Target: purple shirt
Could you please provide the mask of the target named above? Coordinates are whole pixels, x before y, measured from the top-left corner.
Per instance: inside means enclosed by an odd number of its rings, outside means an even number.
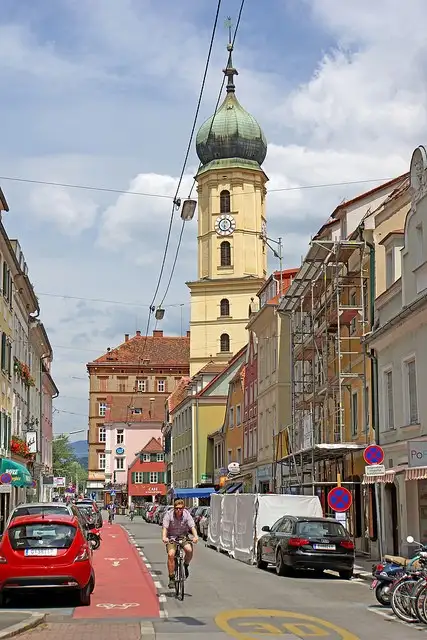
[[[176,517],[173,509],[170,509],[164,517],[163,522],[163,528],[167,529],[168,537],[177,537],[184,536],[188,535],[195,526],[194,520],[188,511],[184,510],[181,518]]]

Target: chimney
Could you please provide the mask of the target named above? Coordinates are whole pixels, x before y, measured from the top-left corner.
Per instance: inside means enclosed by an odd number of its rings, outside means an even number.
[[[125,334],[124,338],[125,340],[126,343],[129,339],[129,334]]]
[[[139,330],[136,331],[136,336],[141,336],[141,331]]]
[[[190,337],[190,333],[189,329],[186,333],[186,335],[189,339]]]
[[[163,337],[163,330],[153,330],[153,337]]]

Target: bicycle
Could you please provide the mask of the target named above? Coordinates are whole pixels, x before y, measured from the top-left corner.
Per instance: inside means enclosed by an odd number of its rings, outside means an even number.
[[[171,538],[168,540],[176,545],[175,562],[175,570],[174,574],[175,578],[175,592],[176,598],[182,601],[184,600],[185,590],[184,592],[185,572],[184,566],[185,556],[184,545],[191,541],[188,537],[184,536],[184,537],[175,538]]]

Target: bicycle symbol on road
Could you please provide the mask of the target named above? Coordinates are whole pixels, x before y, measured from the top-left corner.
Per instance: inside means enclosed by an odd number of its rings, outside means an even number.
[[[114,609],[118,609],[123,610],[140,606],[139,603],[125,603],[121,604],[105,603],[95,605],[99,608],[104,608],[108,610]]]

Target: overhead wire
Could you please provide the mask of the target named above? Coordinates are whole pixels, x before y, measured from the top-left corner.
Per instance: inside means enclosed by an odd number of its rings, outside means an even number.
[[[218,0],[211,35],[208,51],[198,99],[188,142],[180,174],[173,199],[171,213],[164,250],[157,282],[153,296],[149,307],[144,341],[141,354],[138,360],[138,365],[142,362],[144,357],[152,315],[156,307],[154,307],[157,295],[160,288],[166,262],[175,212],[178,207],[178,200],[179,193],[187,165],[191,149],[206,82],[218,21],[222,0]],[[128,408],[132,408],[133,397],[132,395]],[[180,237],[182,238],[182,232]]]
[[[185,219],[182,222],[180,233],[174,258],[172,265],[170,274],[165,291],[161,300],[160,304],[161,308],[168,294],[176,268],[183,237],[185,225]],[[224,73],[220,89],[215,107],[214,113],[211,121],[207,139],[209,139],[221,99],[224,87],[226,75]],[[244,6],[246,0],[241,0],[241,2],[235,27],[230,49],[230,55],[233,50],[235,41],[239,27]],[[194,178],[189,192],[188,199],[190,199],[196,183]],[[199,167],[199,171],[202,164],[200,162]]]

